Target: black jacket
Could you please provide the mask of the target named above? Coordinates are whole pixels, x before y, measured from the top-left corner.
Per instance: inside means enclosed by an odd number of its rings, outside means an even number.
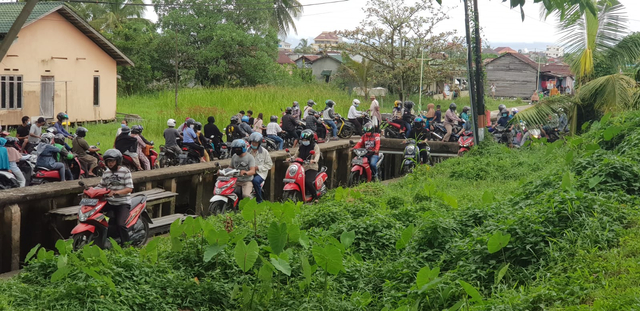
[[[138,142],[136,138],[128,135],[127,133],[123,133],[116,137],[115,144],[115,148],[121,152],[121,153],[125,153],[127,151],[133,152],[137,152],[137,146]]]

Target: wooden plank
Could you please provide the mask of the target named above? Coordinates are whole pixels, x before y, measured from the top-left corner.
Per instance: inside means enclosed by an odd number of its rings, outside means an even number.
[[[168,232],[172,223],[177,219],[185,220],[188,217],[197,217],[196,215],[174,214],[170,215],[157,218],[152,219],[153,223],[149,225],[151,235],[155,235],[159,233]]]

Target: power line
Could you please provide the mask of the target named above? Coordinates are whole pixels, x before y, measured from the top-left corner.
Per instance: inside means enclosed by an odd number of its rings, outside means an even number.
[[[69,3],[99,4],[112,5],[134,6],[155,7],[157,6],[162,7],[188,7],[199,6],[214,7],[219,8],[227,6],[235,7],[248,10],[271,10],[275,8],[273,6],[269,7],[258,7],[250,8],[242,7],[243,5],[254,4],[262,5],[267,4],[259,2],[247,3],[225,4],[201,4],[203,3],[193,4],[177,3],[173,4],[165,3],[123,3],[103,1],[74,0],[73,0],[64,2]],[[334,0],[336,1],[331,1],[316,3],[301,5],[303,4],[289,6],[292,7],[304,7],[324,5],[338,3],[347,2],[350,0]]]

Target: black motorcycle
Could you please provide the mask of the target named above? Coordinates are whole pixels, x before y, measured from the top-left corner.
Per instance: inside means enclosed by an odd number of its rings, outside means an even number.
[[[431,140],[439,141],[443,141],[442,140],[447,133],[447,131],[444,125],[444,123],[434,123],[434,129],[431,133]],[[458,133],[462,130],[463,126],[459,124],[454,124],[452,128],[452,133],[449,137],[448,143],[449,142],[455,142],[457,143],[459,139]]]

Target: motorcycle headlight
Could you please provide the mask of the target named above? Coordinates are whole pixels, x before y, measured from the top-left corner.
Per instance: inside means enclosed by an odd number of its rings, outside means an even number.
[[[95,208],[90,210],[85,213],[82,213],[82,207],[80,207],[78,213],[79,221],[82,222],[86,221],[86,220],[96,212],[96,210]]]
[[[294,165],[293,165],[288,168],[288,175],[291,176],[295,176],[296,172],[297,174],[298,167]]]
[[[410,155],[415,153],[415,149],[416,147],[412,145],[413,146],[407,146],[405,149],[405,154]]]
[[[222,190],[221,188],[217,188],[214,190],[214,194],[217,195],[221,194]]]
[[[365,149],[355,149],[354,152],[357,156],[364,156],[367,152],[367,150]]]
[[[469,147],[469,146],[468,142],[467,144],[464,144],[463,147]]]

